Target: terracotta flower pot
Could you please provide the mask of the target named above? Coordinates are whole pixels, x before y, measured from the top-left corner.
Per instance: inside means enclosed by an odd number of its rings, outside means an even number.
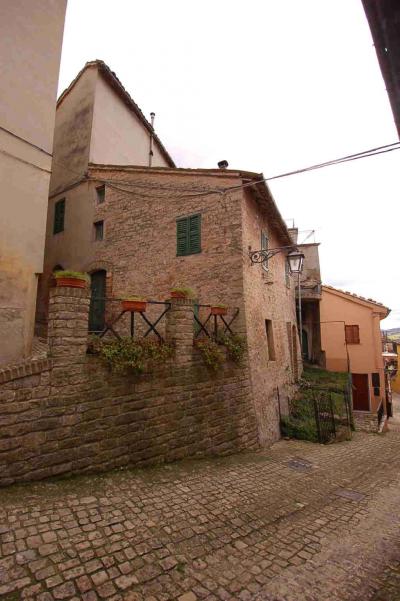
[[[57,287],[64,286],[62,287],[84,288],[86,287],[86,280],[80,279],[81,278],[65,277],[61,277],[59,278],[55,278],[55,282]]]
[[[211,307],[211,314],[214,315],[226,315],[227,313],[227,308],[225,307]]]
[[[145,312],[146,310],[147,302],[144,300],[122,300],[122,308],[124,311],[137,312]]]

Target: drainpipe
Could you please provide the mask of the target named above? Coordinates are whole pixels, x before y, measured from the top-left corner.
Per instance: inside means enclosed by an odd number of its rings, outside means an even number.
[[[300,271],[298,274],[298,305],[299,325],[299,329],[300,347],[300,351],[302,359],[303,361],[303,348],[302,327],[302,317],[301,296],[301,286]]]
[[[150,137],[149,156],[149,165],[147,166],[151,167],[152,165],[153,151],[153,147],[154,127],[154,123],[155,113],[151,111],[150,115],[151,119],[151,130]]]

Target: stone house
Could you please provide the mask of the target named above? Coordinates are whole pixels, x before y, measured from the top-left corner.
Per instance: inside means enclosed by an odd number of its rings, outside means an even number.
[[[382,423],[387,413],[385,394],[385,379],[381,340],[380,321],[388,316],[390,309],[371,299],[367,299],[348,292],[344,292],[330,286],[322,285],[321,314],[321,341],[326,360],[326,368],[331,371],[348,372],[351,376],[353,392],[353,411],[356,424],[362,429],[377,429],[377,416]]]
[[[235,331],[246,336],[248,348],[247,358],[261,444],[279,439],[279,415],[286,410],[301,368],[301,358],[298,347],[293,282],[288,270],[285,253],[278,253],[263,266],[250,263],[249,250],[293,246],[288,230],[261,174],[225,169],[176,169],[158,140],[153,136],[153,148],[159,149],[152,166],[148,167],[149,137],[153,132],[140,123],[147,136],[140,156],[121,157],[118,145],[112,144],[105,155],[101,155],[103,144],[94,152],[100,136],[99,118],[94,117],[85,134],[84,157],[79,156],[80,143],[75,145],[76,114],[80,112],[82,93],[77,94],[78,84],[90,85],[94,91],[94,115],[98,94],[106,96],[104,86],[112,88],[114,104],[108,106],[108,126],[117,136],[124,137],[120,126],[111,117],[121,101],[122,85],[117,95],[110,82],[110,73],[97,63],[89,64],[67,94],[61,97],[57,111],[63,110],[69,119],[56,116],[55,157],[71,158],[77,178],[58,169],[54,169],[48,213],[45,266],[38,303],[38,319],[42,324],[46,321],[49,286],[55,267],[89,272],[91,276],[93,297],[115,299],[135,294],[159,301],[169,298],[171,288],[178,283],[195,289],[197,305],[224,303],[230,307],[231,317],[239,310],[234,323]],[[113,319],[112,301],[106,300],[100,310],[94,306],[90,320],[104,324]],[[132,113],[132,105],[121,104]],[[207,309],[200,307],[200,318]],[[124,112],[124,119],[129,120],[129,112]]]
[[[302,323],[301,342],[303,359],[309,363],[325,366],[325,359],[321,347],[320,310],[320,303],[322,296],[322,286],[319,256],[319,243],[313,242],[298,244],[298,229],[294,227],[289,230],[293,241],[304,255],[304,265],[302,273],[297,276],[295,284],[296,288],[296,302],[301,304]]]
[[[16,0],[11,2],[1,2],[0,7],[1,103],[0,154],[1,201],[0,244],[0,365],[13,363],[30,354],[33,341],[38,274],[42,272],[48,199],[57,90],[66,6],[67,0],[32,0],[28,1]]]

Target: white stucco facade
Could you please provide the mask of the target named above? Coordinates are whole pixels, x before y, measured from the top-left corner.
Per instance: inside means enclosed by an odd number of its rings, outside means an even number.
[[[0,229],[0,365],[10,363],[30,353],[33,336],[37,281],[38,274],[42,272],[53,137],[57,89],[65,15],[67,0],[14,0],[0,3],[0,177],[2,191]]]

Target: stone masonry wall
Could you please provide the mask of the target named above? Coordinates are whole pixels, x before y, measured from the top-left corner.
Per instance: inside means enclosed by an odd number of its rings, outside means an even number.
[[[270,444],[280,438],[279,416],[288,413],[288,401],[293,395],[296,387],[295,383],[302,371],[302,363],[297,331],[294,294],[295,290],[295,282],[292,277],[286,278],[285,269],[286,255],[280,252],[268,261],[268,272],[259,264],[251,264],[248,257],[243,255],[243,277],[246,325],[253,396],[259,427],[261,445]],[[287,245],[286,241],[279,237],[266,215],[261,213],[254,198],[246,191],[242,211],[243,248],[256,250],[260,248],[262,230],[267,234],[269,248],[275,248]],[[272,337],[270,342],[274,352],[270,357],[266,327],[266,320],[271,321]]]
[[[286,413],[294,382],[302,369],[295,314],[294,283],[288,289],[285,278],[285,256],[279,253],[271,260],[268,274],[258,265],[251,265],[248,253],[249,245],[253,250],[260,249],[261,228],[267,232],[271,247],[286,245],[271,214],[256,198],[253,191],[236,189],[221,195],[221,189],[239,187],[244,182],[240,173],[222,170],[212,172],[90,166],[89,173],[91,179],[51,199],[52,204],[64,196],[66,200],[65,232],[53,236],[49,219],[44,279],[47,283],[55,265],[90,273],[103,268],[107,273],[107,298],[138,294],[160,302],[166,299],[173,285],[182,284],[192,287],[200,304],[225,303],[232,309],[239,308],[239,315],[235,322],[235,331],[246,336],[248,341],[253,397],[258,418],[260,440],[267,445],[279,438],[279,412]],[[176,219],[192,214],[201,214],[201,252],[185,256],[176,256]],[[265,319],[272,319],[277,359],[268,358]],[[95,242],[91,236],[93,222],[104,220],[104,240]],[[95,186],[107,181],[104,203],[96,203]],[[125,315],[117,325],[120,333],[129,331],[129,316]],[[107,302],[106,317],[119,313],[119,305]],[[152,306],[148,313],[155,316],[160,307]],[[145,324],[138,318],[134,324],[139,330]],[[42,299],[48,295],[46,290],[41,292]]]
[[[257,424],[253,407],[248,367],[227,363],[215,376],[206,368],[193,345],[193,315],[191,302],[174,300],[168,314],[167,333],[176,346],[174,358],[151,374],[139,376],[113,376],[97,358],[86,354],[89,299],[86,290],[59,287],[51,290],[49,314],[49,341],[52,359],[45,363],[43,371],[32,375],[10,374],[9,380],[0,384],[0,485],[49,477],[54,475],[101,471],[118,467],[161,463],[188,457],[229,454],[243,449],[253,449],[258,447]]]

